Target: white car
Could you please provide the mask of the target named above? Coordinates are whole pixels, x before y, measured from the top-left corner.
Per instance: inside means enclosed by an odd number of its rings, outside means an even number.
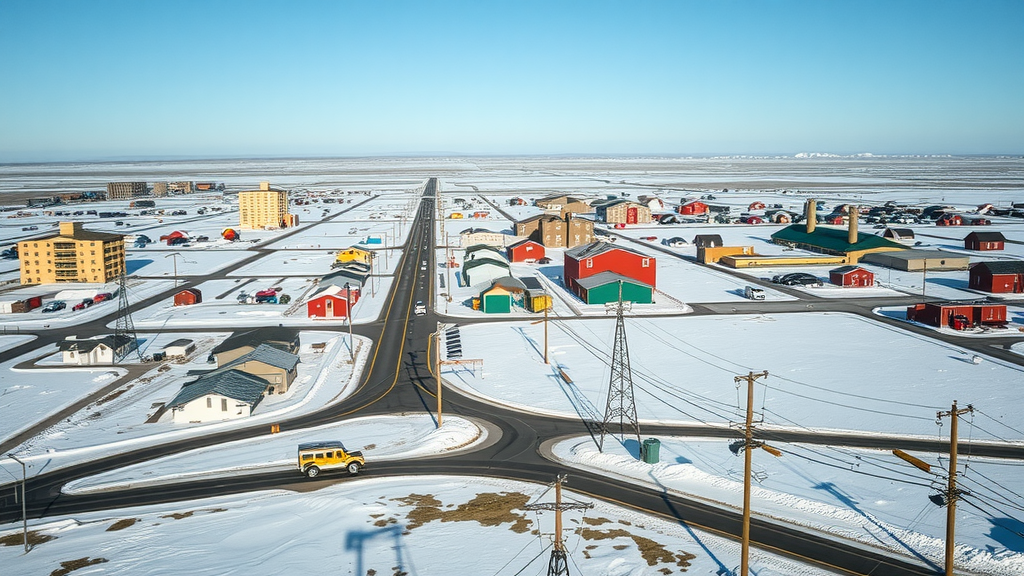
[[[414,308],[414,315],[426,315],[426,308],[425,304],[421,301],[416,301]]]
[[[746,286],[744,292],[745,297],[751,300],[765,300],[765,293],[763,289],[755,287],[750,286]]]

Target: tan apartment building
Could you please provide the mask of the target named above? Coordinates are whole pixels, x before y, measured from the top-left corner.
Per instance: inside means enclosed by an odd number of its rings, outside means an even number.
[[[549,248],[570,248],[591,243],[595,240],[594,235],[594,223],[590,220],[570,216],[560,217],[553,214],[545,214],[532,217],[515,223],[515,232],[516,236],[526,237]]]
[[[288,195],[287,191],[272,188],[268,182],[261,182],[259,190],[249,191],[243,191],[238,194],[239,200],[240,225],[241,229],[254,229],[281,228],[294,226],[298,224],[297,216],[288,213]]]
[[[21,285],[72,282],[106,283],[114,280],[125,271],[124,235],[84,230],[80,222],[61,222],[58,234],[43,238],[18,242]]]
[[[109,182],[107,185],[107,194],[106,198],[109,200],[130,199],[148,195],[148,188],[146,182]]]
[[[581,213],[590,213],[594,212],[594,208],[584,201],[574,197],[565,195],[553,195],[535,200],[534,204],[548,212],[558,211],[559,216],[565,218],[568,214]]]

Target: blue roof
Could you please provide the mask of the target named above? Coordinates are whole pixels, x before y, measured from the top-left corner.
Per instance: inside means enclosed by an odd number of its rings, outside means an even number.
[[[222,372],[218,370],[205,375],[194,381],[183,386],[179,393],[166,405],[171,408],[182,406],[194,400],[210,394],[216,394],[249,404],[253,408],[260,402],[266,389],[269,385],[268,380],[237,370],[228,370]]]

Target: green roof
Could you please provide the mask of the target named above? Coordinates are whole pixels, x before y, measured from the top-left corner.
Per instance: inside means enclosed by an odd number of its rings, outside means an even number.
[[[803,244],[816,247],[826,251],[839,254],[856,251],[875,250],[886,248],[904,250],[906,246],[874,234],[858,233],[857,242],[852,244],[848,242],[848,230],[844,228],[817,226],[813,232],[807,233],[805,224],[794,224],[778,231],[771,236],[772,240],[777,243]]]

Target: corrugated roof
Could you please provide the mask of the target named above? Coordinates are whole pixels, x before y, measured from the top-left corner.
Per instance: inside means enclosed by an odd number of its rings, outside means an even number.
[[[858,233],[856,243],[848,243],[848,232],[846,228],[838,228],[823,226],[816,227],[813,232],[807,233],[805,224],[798,224],[789,226],[772,234],[773,241],[781,241],[812,246],[836,253],[842,253],[883,248],[890,248],[902,250],[907,249],[903,245],[873,234]]]
[[[586,289],[591,289],[595,287],[611,283],[615,283],[621,280],[622,282],[653,289],[653,287],[645,283],[610,271],[606,271],[590,276],[576,280],[577,284]]]
[[[983,266],[988,269],[991,274],[1024,274],[1024,261],[1010,260],[1001,260],[999,261],[991,261],[978,263],[974,266]]]
[[[235,359],[221,367],[215,371],[225,370],[249,361],[258,361],[268,365],[290,371],[295,368],[299,360],[298,356],[281,350],[267,344],[261,344],[253,350]]]
[[[187,383],[167,405],[171,408],[182,406],[198,398],[211,394],[216,394],[249,404],[252,409],[259,403],[269,384],[267,380],[235,369],[223,371],[216,371],[209,373],[190,383]]]

